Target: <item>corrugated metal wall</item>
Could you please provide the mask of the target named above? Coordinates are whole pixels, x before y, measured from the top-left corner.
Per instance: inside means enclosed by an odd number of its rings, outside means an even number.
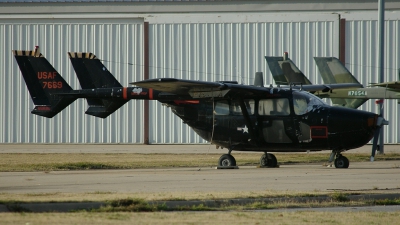
[[[141,80],[143,76],[143,39],[143,19],[90,19],[86,18],[78,19],[69,18],[61,19],[52,19],[28,18],[24,19],[0,19],[0,41],[1,45],[0,58],[1,87],[0,92],[0,143],[132,143],[143,142],[143,118],[142,101],[133,101],[127,104],[111,116],[105,119],[101,119],[83,114],[87,108],[87,102],[80,98],[52,119],[43,118],[29,113],[34,107],[16,62],[12,54],[12,50],[33,50],[34,46],[39,45],[43,54],[74,89],[81,89],[67,55],[67,51],[89,51],[94,53],[103,60],[105,65],[123,85],[127,85],[130,81]]]
[[[29,18],[23,19],[0,19],[0,68],[1,74],[0,107],[0,143],[143,143],[143,101],[131,101],[107,119],[98,119],[84,114],[88,104],[83,100],[78,100],[52,120],[30,114],[33,105],[20,72],[11,52],[15,49],[28,50],[33,49],[35,45],[40,45],[42,52],[73,88],[80,88],[66,53],[70,51],[90,51],[96,54],[123,85],[143,78],[143,20],[150,22],[150,78],[163,77],[172,77],[212,81],[221,80],[237,80],[241,83],[252,84],[255,72],[260,71],[264,72],[266,85],[274,82],[264,59],[264,55],[279,56],[285,51],[289,51],[289,56],[310,79],[314,83],[322,83],[312,57],[317,56],[338,56],[339,42],[339,14],[308,14],[224,14],[220,15],[208,14],[153,15],[144,19],[122,18],[88,19],[76,15],[72,18],[48,19]],[[377,81],[377,48],[377,26],[376,19],[349,13],[346,17],[346,65],[365,86],[372,80]],[[205,141],[200,138],[167,108],[156,102],[150,102],[150,143],[201,143]],[[399,68],[399,19],[394,14],[386,22],[386,52],[385,59],[388,76],[387,80],[397,80],[397,68]],[[385,143],[398,143],[400,139],[397,129],[398,113],[397,101],[389,100],[387,105],[386,116],[391,122],[386,132]],[[362,110],[377,111],[372,100]]]
[[[361,12],[344,15],[341,17],[346,19],[346,66],[364,86],[374,83],[379,82],[378,67],[379,48],[378,41],[378,14],[364,13]],[[400,42],[399,38],[400,30],[400,12],[387,12],[385,15],[385,32],[384,71],[385,81],[395,81],[399,80],[400,56]],[[399,125],[400,113],[399,105],[397,100],[386,100],[384,105],[385,113],[384,117],[390,122],[389,126],[385,126],[384,133],[384,143],[400,143],[400,134],[398,129]],[[374,100],[370,100],[363,105],[360,109],[377,113],[379,113],[379,109]]]
[[[338,56],[339,42],[339,15],[335,14],[315,15],[311,16],[304,14],[255,14],[249,15],[224,14],[220,15],[160,15],[148,18],[150,26],[150,78],[169,77],[209,81],[230,80],[236,80],[240,83],[253,84],[254,73],[260,71],[264,72],[266,84],[272,84],[273,80],[263,56],[279,56],[288,51],[292,59],[302,68],[306,69],[311,74],[315,74],[316,68],[312,57],[316,55],[329,55]],[[167,108],[156,102],[150,102],[150,143],[199,143],[205,142]],[[312,76],[311,81],[318,83],[322,82],[320,77]]]

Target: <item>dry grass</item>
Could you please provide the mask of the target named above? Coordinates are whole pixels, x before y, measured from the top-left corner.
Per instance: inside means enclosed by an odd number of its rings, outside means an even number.
[[[352,191],[345,191],[337,192],[316,190],[307,192],[301,191],[282,191],[272,190],[250,191],[242,191],[202,192],[198,191],[188,192],[179,191],[175,192],[160,192],[156,193],[152,192],[125,193],[117,192],[97,192],[75,193],[62,193],[58,192],[44,193],[0,193],[0,203],[15,202],[49,202],[49,198],[53,202],[97,202],[110,201],[118,199],[142,199],[146,201],[163,201],[186,200],[210,200],[233,199],[250,198],[254,199],[267,198],[290,197],[301,197],[332,196],[333,199],[340,200],[341,195],[379,194],[386,193],[398,193],[399,189],[387,190],[374,190]]]
[[[314,225],[327,224],[325,225],[349,224],[354,225],[377,224],[398,224],[398,219],[400,216],[400,212],[310,212],[306,211],[300,212],[283,212],[271,213],[266,211],[258,212],[234,211],[226,212],[179,212],[131,213],[127,212],[109,213],[91,213],[87,212],[71,213],[6,213],[1,215],[1,224],[97,224],[253,224],[267,224],[272,223],[278,225],[283,224]]]
[[[185,167],[209,167],[216,166],[219,158],[221,154],[143,154],[121,153],[56,153],[52,154],[28,153],[2,153],[0,159],[0,172],[19,171],[42,171],[71,170],[102,169],[125,169],[148,168]],[[280,164],[301,163],[323,163],[327,161],[329,154],[321,153],[312,153],[308,154],[304,153],[291,154],[280,153],[276,155]],[[247,153],[234,153],[238,166],[258,165],[261,154]],[[346,155],[351,162],[364,161],[369,161],[369,154],[362,154],[355,153]],[[389,154],[377,156],[375,160],[400,160],[400,154],[390,153]]]
[[[130,198],[137,199],[142,199],[148,201],[159,201],[182,200],[210,200],[223,199],[246,198],[257,198],[280,197],[301,197],[328,195],[330,192],[315,191],[311,192],[281,191],[265,190],[263,191],[253,191],[249,192],[241,191],[207,192],[161,192],[157,193],[151,192],[134,193],[106,192],[69,193],[61,193],[57,192],[45,193],[0,193],[0,202],[49,202],[49,199],[54,202],[89,202],[93,201],[98,202],[105,201],[109,201],[117,199],[126,199]]]

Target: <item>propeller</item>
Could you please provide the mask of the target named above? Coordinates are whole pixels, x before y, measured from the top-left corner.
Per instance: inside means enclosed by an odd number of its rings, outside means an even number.
[[[374,161],[376,150],[380,150],[381,146],[383,149],[383,146],[378,145],[378,142],[381,132],[383,132],[383,130],[381,130],[383,126],[384,125],[388,125],[389,123],[389,121],[385,120],[383,116],[383,111],[384,113],[383,106],[383,99],[378,99],[380,100],[376,100],[376,104],[380,104],[381,106],[380,114],[377,119],[376,126],[379,128],[375,130],[373,140],[372,150],[370,160],[372,162]],[[380,144],[383,145],[383,139]],[[382,140],[383,138],[383,133],[382,135]]]

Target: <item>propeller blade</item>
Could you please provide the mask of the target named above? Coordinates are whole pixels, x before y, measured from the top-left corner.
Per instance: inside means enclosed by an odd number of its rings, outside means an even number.
[[[374,160],[375,154],[377,150],[379,151],[381,146],[377,144],[379,143],[378,142],[381,131],[383,125],[388,125],[389,123],[389,121],[385,120],[382,115],[380,115],[377,120],[377,122],[376,124],[379,128],[375,130],[373,140],[372,150],[370,160],[372,163]]]
[[[379,138],[381,126],[380,128],[375,130],[373,140],[372,150],[370,160],[372,162],[374,161],[374,157],[375,157],[376,150],[379,150],[379,146],[377,145]]]

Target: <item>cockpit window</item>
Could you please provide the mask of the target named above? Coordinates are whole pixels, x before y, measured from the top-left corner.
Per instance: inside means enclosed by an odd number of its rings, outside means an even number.
[[[325,104],[322,100],[315,96],[307,92],[293,92],[294,111],[296,115],[302,115],[315,109]]]
[[[258,114],[261,115],[290,115],[289,99],[285,98],[278,98],[276,99],[262,99],[259,101]]]

